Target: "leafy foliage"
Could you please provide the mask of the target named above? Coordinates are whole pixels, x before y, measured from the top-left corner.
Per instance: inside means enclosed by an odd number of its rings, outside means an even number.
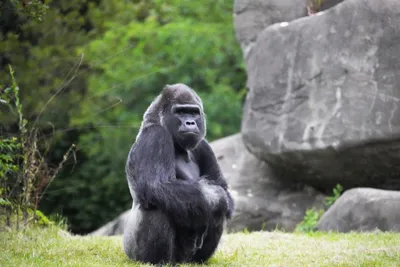
[[[343,192],[343,187],[339,184],[337,184],[333,190],[333,195],[331,196],[326,197],[325,201],[325,205],[327,209],[328,208],[340,197]]]
[[[93,90],[93,94],[108,95],[102,99],[106,102],[100,106],[96,103],[85,105],[84,115],[78,118],[73,122],[79,124],[93,122],[93,114],[101,113],[104,108],[122,103],[104,115],[105,122],[116,119],[119,124],[130,123],[138,128],[145,109],[165,84],[180,82],[188,84],[197,90],[203,98],[210,123],[214,122],[217,127],[209,127],[208,138],[212,140],[219,137],[234,133],[238,130],[240,123],[241,107],[240,96],[231,87],[240,88],[240,83],[245,77],[236,75],[231,69],[240,70],[241,54],[235,45],[226,45],[235,43],[233,33],[227,30],[226,26],[219,23],[210,24],[202,23],[195,23],[188,20],[173,22],[161,26],[155,21],[150,19],[141,25],[135,22],[126,25],[114,25],[111,31],[107,31],[103,38],[92,42],[85,50],[88,55],[89,65],[94,62],[92,67],[98,69],[98,73],[89,77],[89,90]],[[99,65],[96,60],[102,57],[109,58]]]
[[[18,167],[16,163],[17,158],[19,154],[17,154],[21,147],[21,145],[15,137],[11,137],[13,138],[0,139],[0,208],[11,207],[12,204],[9,199],[5,197],[5,196],[9,190],[6,185],[8,176],[13,175],[18,171]]]
[[[325,209],[321,209],[317,210],[314,206],[310,209],[306,210],[306,212],[303,221],[299,223],[296,227],[295,231],[302,232],[310,232],[315,231],[318,222],[321,217],[325,211],[326,210],[340,197],[343,191],[343,187],[339,184],[337,184],[333,190],[333,195],[331,196],[326,197],[325,202]]]
[[[48,5],[46,4],[46,0],[28,0],[30,1],[24,0],[12,0],[10,1],[15,7],[16,11],[22,13],[26,16],[33,19],[38,21],[42,21],[42,18],[45,14],[48,8]],[[3,2],[0,2],[0,12],[2,7]]]
[[[86,14],[81,15],[79,10],[85,8],[85,3],[77,0],[73,1],[54,1],[43,17],[43,22],[25,17],[15,10],[19,8],[10,8],[10,1],[5,1],[9,8],[5,8],[0,18],[3,30],[0,34],[1,45],[0,50],[0,86],[12,84],[8,72],[8,64],[12,65],[16,72],[16,78],[21,88],[20,97],[23,104],[23,113],[27,115],[27,120],[39,128],[50,132],[55,128],[63,128],[68,125],[69,117],[84,93],[86,85],[85,78],[78,75],[78,71],[84,67],[84,63],[76,52],[77,47],[88,41],[90,36],[83,28],[88,22]],[[0,111],[1,128],[5,131],[10,132],[16,131],[13,124],[15,118],[6,112]]]
[[[314,231],[317,224],[322,215],[323,215],[324,211],[325,210],[321,209],[318,210],[313,207],[311,209],[307,209],[304,217],[303,221],[297,225],[295,231],[300,232],[310,232]]]
[[[48,152],[46,159],[51,166],[63,160],[64,153],[73,142],[77,144],[76,161],[68,160],[40,203],[40,209],[47,214],[61,214],[67,217],[72,231],[79,233],[86,233],[109,221],[130,206],[131,199],[125,178],[124,167],[127,153],[138,131],[143,112],[165,84],[183,82],[194,88],[202,97],[207,117],[207,137],[210,141],[239,131],[245,75],[240,48],[235,39],[232,21],[232,9],[233,1],[207,0],[200,2],[185,0],[136,0],[116,1],[94,0],[73,0],[45,1],[41,12],[32,5],[23,7],[20,0],[7,0],[0,18],[2,25],[0,53],[0,83],[8,86],[12,82],[6,72],[8,64],[12,64],[16,71],[16,77],[21,87],[20,95],[28,128],[34,126],[46,141],[47,146],[40,147],[39,150]],[[0,106],[0,132],[2,136],[13,136],[18,132],[17,115]],[[31,5],[42,1],[29,1]],[[30,10],[36,12],[36,18]]]
[[[37,210],[40,199],[43,192],[56,176],[63,164],[71,149],[64,155],[64,159],[57,168],[53,169],[46,163],[45,158],[40,152],[38,148],[37,131],[35,128],[27,129],[27,121],[24,117],[19,96],[19,88],[15,79],[13,70],[10,65],[10,71],[12,83],[11,87],[5,89],[4,92],[0,92],[0,102],[11,109],[15,109],[18,116],[18,133],[16,137],[0,139],[0,161],[2,164],[0,168],[0,212],[1,218],[0,222],[2,227],[14,227],[20,230],[20,222],[22,218],[25,226],[29,225],[31,221],[35,221],[42,225],[48,225],[49,221],[42,213]],[[20,219],[21,213],[23,217]]]

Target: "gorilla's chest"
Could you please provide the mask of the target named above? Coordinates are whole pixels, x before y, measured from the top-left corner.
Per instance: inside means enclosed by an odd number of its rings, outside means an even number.
[[[189,154],[189,158],[181,155],[177,155],[176,158],[176,176],[178,179],[189,180],[196,180],[198,179],[200,175],[200,171],[197,163],[195,162],[193,157]]]

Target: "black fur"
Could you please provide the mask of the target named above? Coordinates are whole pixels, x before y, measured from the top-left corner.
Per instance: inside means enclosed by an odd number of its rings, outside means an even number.
[[[133,200],[133,205],[130,218],[124,230],[124,251],[133,260],[156,264],[190,262],[203,262],[208,260],[216,250],[222,234],[225,220],[231,218],[234,208],[234,203],[211,147],[204,138],[206,130],[205,118],[200,97],[190,88],[183,84],[166,85],[161,93],[153,102],[145,113],[140,131],[129,153],[126,166],[127,179]]]

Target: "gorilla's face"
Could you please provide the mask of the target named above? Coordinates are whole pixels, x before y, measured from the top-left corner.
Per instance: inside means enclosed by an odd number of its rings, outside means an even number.
[[[203,138],[205,133],[204,116],[200,106],[196,104],[174,104],[170,107],[169,114],[163,116],[164,124],[173,137],[175,143],[181,147],[186,150],[195,148],[198,144]]]

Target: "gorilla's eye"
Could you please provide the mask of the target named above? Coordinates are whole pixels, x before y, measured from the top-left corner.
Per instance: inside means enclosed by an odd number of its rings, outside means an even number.
[[[172,109],[172,112],[176,114],[182,115],[186,114],[191,115],[200,115],[200,108],[196,105],[174,105]]]

